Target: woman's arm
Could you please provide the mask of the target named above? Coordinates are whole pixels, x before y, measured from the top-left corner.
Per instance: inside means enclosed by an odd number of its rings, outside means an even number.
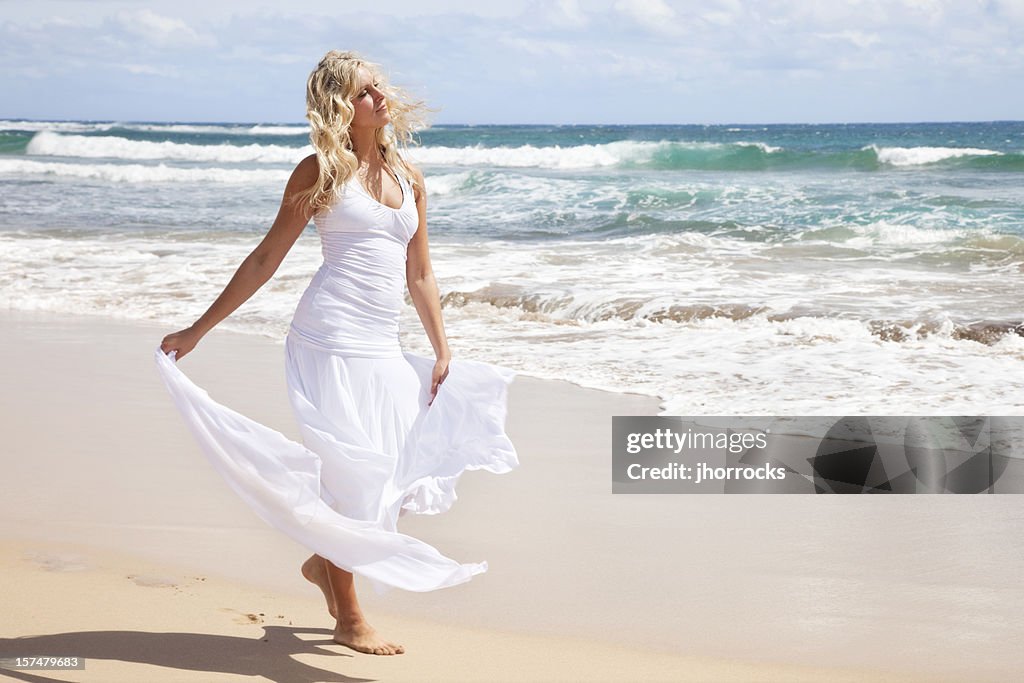
[[[198,318],[190,327],[165,337],[161,345],[163,352],[177,351],[176,359],[180,359],[193,348],[205,334],[244,303],[271,278],[290,249],[309,221],[310,215],[307,207],[297,207],[292,200],[296,193],[311,186],[317,178],[318,170],[315,154],[300,161],[288,181],[277,217],[265,237],[243,261],[223,291],[203,315]]]
[[[408,246],[406,268],[407,284],[411,298],[433,348],[437,361],[431,388],[431,395],[436,394],[437,387],[447,376],[451,354],[449,349],[442,318],[439,293],[429,256],[427,229],[427,206],[425,184],[422,174],[418,169],[414,169],[419,189],[416,198],[419,221],[418,227]]]

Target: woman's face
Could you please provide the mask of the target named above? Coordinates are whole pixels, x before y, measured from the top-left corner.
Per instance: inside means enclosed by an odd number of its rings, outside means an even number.
[[[354,116],[350,126],[358,127],[380,128],[387,124],[390,116],[388,111],[384,94],[376,88],[379,82],[366,68],[360,67],[357,76],[359,88],[351,101],[354,111]]]

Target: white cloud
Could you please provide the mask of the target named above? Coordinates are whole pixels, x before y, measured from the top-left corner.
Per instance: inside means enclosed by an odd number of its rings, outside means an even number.
[[[172,67],[168,67],[148,64],[135,64],[127,63],[113,65],[116,67],[137,75],[150,75],[171,78],[175,78],[179,76],[178,70]]]
[[[499,42],[512,48],[537,57],[548,57],[553,56],[563,59],[570,59],[574,57],[577,51],[574,47],[562,42],[522,37],[502,36]]]
[[[121,27],[127,32],[138,36],[158,47],[201,45],[210,46],[217,44],[212,36],[201,34],[187,24],[184,20],[161,15],[148,9],[117,13],[116,18]]]
[[[663,0],[616,0],[613,6],[614,11],[626,17],[643,28],[653,33],[672,35],[680,33],[681,29],[677,21],[676,11]]]
[[[707,24],[724,27],[732,25],[740,19],[744,11],[742,3],[738,0],[718,0],[718,2],[713,4],[704,2],[700,3],[697,14],[702,21]]]
[[[903,0],[903,5],[919,18],[922,18],[929,23],[936,23],[942,20],[944,16],[947,4],[946,0]]]
[[[848,30],[836,33],[824,33],[816,34],[820,37],[826,39],[837,39],[845,41],[861,49],[869,48],[873,45],[881,42],[880,36],[876,33],[867,33],[855,30]]]
[[[1024,27],[1024,3],[1019,0],[993,0],[991,6],[994,13],[998,15],[1001,19],[1016,25],[1018,27]]]
[[[656,59],[634,54],[623,54],[613,50],[607,50],[601,62],[601,71],[610,75],[625,76],[637,87],[641,84],[663,83],[667,82],[674,83],[682,81],[679,66],[669,60]]]
[[[579,4],[578,0],[558,0],[554,2],[540,2],[535,6],[539,14],[538,23],[549,27],[573,29],[581,29],[589,25],[589,19]]]

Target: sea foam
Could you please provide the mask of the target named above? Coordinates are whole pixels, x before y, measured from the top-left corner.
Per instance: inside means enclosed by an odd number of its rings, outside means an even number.
[[[241,145],[220,144],[206,145],[165,141],[161,142],[130,140],[115,136],[87,136],[62,134],[50,131],[39,131],[29,143],[25,152],[32,155],[89,158],[111,158],[141,160],[154,160],[159,159],[210,162],[256,162],[295,163],[313,152],[311,146],[296,147],[257,144]]]
[[[872,144],[861,149],[874,151],[878,158],[879,162],[896,166],[908,166],[928,164],[959,157],[970,156],[985,156],[1002,155],[1002,152],[987,149],[971,148],[932,147],[925,146],[915,147],[883,147]]]
[[[213,182],[231,184],[264,183],[286,183],[289,176],[289,171],[265,169],[189,168],[170,167],[162,163],[153,165],[107,163],[103,164],[48,162],[20,159],[0,158],[0,173],[9,173],[21,176],[57,176],[98,179],[116,182],[144,183],[149,182]]]

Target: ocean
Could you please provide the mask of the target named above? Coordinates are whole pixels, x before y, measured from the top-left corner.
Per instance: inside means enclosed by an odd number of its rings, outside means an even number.
[[[1024,122],[614,126],[438,126],[422,132],[410,155],[426,175],[431,253],[453,355],[502,364],[526,375],[658,397],[665,415],[1015,415],[1024,407]],[[0,306],[164,322],[168,333],[190,324],[206,310],[274,220],[290,169],[311,150],[304,124],[69,122],[1,120],[0,125]],[[319,242],[311,222],[272,280],[219,327],[283,340],[299,297],[321,262]],[[409,302],[401,325],[405,349],[430,356],[430,345]]]

